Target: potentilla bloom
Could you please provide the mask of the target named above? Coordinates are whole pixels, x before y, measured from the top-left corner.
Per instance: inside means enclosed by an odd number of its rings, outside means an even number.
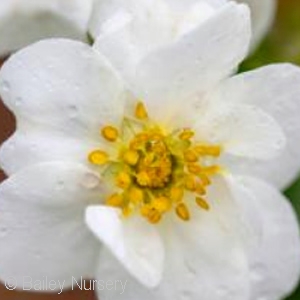
[[[0,93],[5,103],[16,115],[18,126],[16,133],[1,147],[1,163],[9,177],[0,187],[0,278],[4,281],[12,276],[23,289],[23,276],[30,276],[33,281],[45,276],[50,280],[65,282],[64,287],[71,287],[73,278],[92,277],[105,282],[118,280],[126,284],[126,288],[99,291],[99,298],[124,299],[254,300],[261,299],[278,300],[292,291],[298,281],[300,266],[298,225],[291,206],[279,190],[294,178],[300,167],[297,145],[300,139],[300,121],[297,114],[300,104],[300,69],[290,64],[274,65],[236,76],[231,75],[246,54],[250,41],[249,8],[232,2],[217,10],[213,6],[197,16],[191,11],[178,17],[175,23],[172,13],[152,0],[152,5],[134,6],[134,1],[122,7],[101,25],[101,34],[94,47],[76,41],[56,39],[39,42],[13,55],[3,67],[0,76]],[[108,2],[107,11],[114,10]]]
[[[77,39],[84,41],[88,41],[88,25],[92,9],[93,0],[5,0],[0,0],[0,57],[8,54],[12,52],[39,40],[51,37],[65,37]]]

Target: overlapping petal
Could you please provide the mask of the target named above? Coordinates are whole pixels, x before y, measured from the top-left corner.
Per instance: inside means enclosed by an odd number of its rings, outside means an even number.
[[[229,3],[219,10],[210,18],[193,29],[167,44],[141,56],[140,61],[132,62],[128,53],[134,56],[136,47],[131,40],[137,38],[128,31],[124,35],[124,26],[120,28],[122,35],[115,33],[100,37],[95,47],[108,58],[116,69],[122,74],[129,84],[136,96],[144,100],[154,114],[160,113],[159,106],[163,103],[166,113],[183,103],[181,101],[197,92],[204,92],[211,88],[220,80],[224,78],[233,71],[247,54],[250,37],[249,18],[249,12],[245,6]],[[123,59],[125,54],[129,61]]]
[[[286,198],[272,186],[258,179],[247,177],[238,177],[235,181],[231,182],[232,188],[235,192],[245,220],[255,237],[256,242],[247,248],[248,257],[250,268],[251,282],[252,286],[251,291],[251,299],[258,299],[273,300],[282,299],[289,295],[297,285],[300,272],[300,258],[299,254],[300,240],[299,227],[296,216],[290,204]]]
[[[194,206],[193,216],[190,222],[186,223],[179,222],[171,217],[163,226],[159,226],[160,232],[164,238],[166,250],[165,267],[161,283],[154,289],[149,290],[136,281],[113,257],[110,251],[104,249],[100,257],[101,263],[98,270],[97,278],[103,280],[121,280],[127,287],[121,295],[121,288],[111,291],[105,290],[98,293],[100,297],[107,297],[115,299],[143,299],[147,300],[154,299],[166,300],[171,299],[181,299],[198,300],[200,295],[202,300],[235,300],[246,299],[249,295],[249,288],[248,267],[242,243],[240,245],[241,225],[236,231],[236,221],[234,205],[229,190],[223,180],[216,180],[216,183],[209,193],[209,198],[212,208],[210,212],[202,211]],[[154,250],[152,256],[158,255]]]
[[[123,111],[125,96],[122,83],[114,73],[103,57],[89,46],[79,42],[67,40],[47,40],[35,44],[19,52],[10,59],[3,67],[0,80],[0,92],[5,104],[17,115],[18,130],[12,140],[7,142],[1,152],[2,160],[5,168],[9,173],[31,163],[57,158],[70,160],[79,150],[82,159],[83,150],[99,141],[99,131],[101,127],[110,123],[115,124],[121,121]],[[24,161],[24,157],[17,154],[27,149],[26,155],[31,156],[29,160]],[[75,148],[70,150],[69,159],[66,152],[68,144]],[[47,152],[45,141],[48,147],[58,147]],[[64,149],[61,153],[58,149]]]
[[[164,267],[165,250],[163,244],[156,227],[150,225],[144,220],[139,217],[133,217],[127,220],[122,219],[119,209],[110,208],[98,206],[92,206],[87,209],[86,217],[86,221],[89,227],[95,234],[109,249],[128,271],[142,284],[147,287],[152,288],[156,286],[160,283]]]
[[[251,44],[252,49],[256,48],[265,36],[270,29],[272,25],[275,18],[276,8],[277,4],[277,0],[235,0],[238,2],[248,4],[251,10],[252,24],[252,29],[253,31]]]
[[[3,281],[12,277],[17,280],[18,287],[22,288],[23,278],[28,275],[33,281],[40,280],[46,276],[50,280],[59,280],[62,284],[65,280],[65,287],[70,286],[72,282],[72,277],[79,279],[83,276],[88,277],[93,276],[95,263],[100,250],[100,244],[93,236],[84,223],[84,209],[89,203],[102,202],[99,198],[102,188],[98,177],[88,169],[78,164],[62,162],[35,165],[15,174],[0,185],[0,211],[1,215],[0,222],[0,241],[1,245],[0,252],[0,277]]]
[[[299,99],[300,91],[300,87],[299,83],[300,77],[300,72],[298,67],[286,64],[280,64],[261,68],[257,70],[238,75],[225,82],[218,89],[217,94],[214,95],[214,99],[218,100],[225,104],[228,103],[235,105],[240,103],[244,103],[260,107],[266,112],[274,117],[283,130],[287,140],[287,144],[286,148],[280,156],[273,160],[269,161],[238,160],[232,159],[230,163],[232,170],[240,173],[251,174],[255,177],[264,178],[267,182],[271,182],[280,188],[286,188],[297,177],[300,167],[300,158],[298,148],[300,140],[300,121],[299,117],[300,105]]]
[[[54,0],[50,1],[44,0],[2,0],[0,4],[0,34],[1,38],[0,51],[0,56],[8,54],[13,51],[17,50],[32,43],[45,38],[56,37],[67,37],[87,41],[87,35],[88,23],[92,8],[93,0],[75,0],[71,1],[65,0]]]

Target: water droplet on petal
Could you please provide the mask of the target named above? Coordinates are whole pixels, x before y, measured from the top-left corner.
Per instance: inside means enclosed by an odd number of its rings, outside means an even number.
[[[1,88],[3,92],[8,92],[10,90],[10,86],[9,82],[5,81],[2,81],[1,84]]]
[[[96,175],[92,173],[88,173],[84,175],[82,182],[83,187],[87,188],[88,189],[93,189],[100,185],[100,178]]]
[[[63,180],[59,180],[58,182],[57,180],[56,189],[59,190],[63,190],[65,185],[64,181]]]
[[[72,118],[76,118],[78,114],[78,109],[76,105],[70,105],[68,108],[68,112],[70,117]]]
[[[180,294],[180,300],[189,300],[193,299],[193,293],[191,291],[187,290],[183,290]]]
[[[16,97],[15,101],[15,105],[16,107],[20,107],[22,105],[23,101],[24,100],[20,97]]]

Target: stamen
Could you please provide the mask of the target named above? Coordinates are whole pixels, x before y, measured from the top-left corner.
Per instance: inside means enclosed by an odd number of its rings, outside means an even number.
[[[152,200],[152,204],[153,208],[159,212],[160,213],[164,213],[171,209],[172,205],[172,202],[166,197],[162,197],[164,196],[160,197],[159,197]]]
[[[146,107],[142,102],[138,102],[135,108],[134,116],[130,117],[125,116],[120,129],[110,125],[102,128],[101,135],[108,142],[118,142],[108,147],[117,146],[117,151],[113,151],[109,154],[99,149],[93,151],[88,155],[88,159],[91,164],[101,166],[106,166],[98,169],[103,179],[111,180],[117,189],[106,200],[107,205],[121,209],[124,217],[129,217],[137,212],[150,223],[155,224],[159,223],[168,212],[173,210],[181,220],[188,221],[191,217],[186,197],[193,193],[196,204],[205,211],[210,211],[210,204],[203,198],[207,193],[208,186],[212,183],[213,176],[221,172],[221,168],[214,162],[215,158],[219,157],[222,149],[219,145],[199,144],[194,143],[195,132],[188,128],[178,129],[169,132],[150,121]]]
[[[119,135],[118,131],[115,127],[111,126],[106,126],[102,129],[101,133],[102,135],[107,141],[114,142],[116,141]]]
[[[200,146],[196,146],[195,149],[199,155],[204,155],[216,157],[220,156],[222,149],[220,146],[210,146],[198,145]]]
[[[147,172],[143,171],[137,174],[137,180],[138,184],[145,187],[146,186],[150,186],[151,182],[151,180]]]
[[[115,193],[115,194],[112,195],[107,199],[106,204],[110,206],[117,207],[122,207],[124,202],[123,196],[120,194]]]
[[[170,198],[171,198],[173,202],[178,203],[182,201],[184,195],[184,191],[183,188],[176,187],[172,187],[170,191]]]
[[[182,140],[190,140],[195,134],[192,130],[188,129],[185,129],[179,134],[179,138]]]
[[[196,189],[196,185],[195,176],[191,175],[187,175],[185,179],[185,188],[190,191],[195,191]]]
[[[184,203],[180,203],[176,208],[176,213],[178,217],[184,221],[189,221],[190,219],[190,215],[189,211],[187,207]]]
[[[207,201],[204,199],[200,197],[196,197],[196,202],[200,208],[201,208],[207,211],[210,210],[210,207]]]
[[[131,177],[128,173],[124,172],[121,172],[117,175],[116,180],[116,185],[119,187],[123,189],[125,189],[129,187],[131,183],[132,182]]]
[[[148,119],[148,114],[146,109],[143,103],[144,102],[138,102],[135,109],[135,116],[137,119],[144,120]]]
[[[150,211],[147,217],[149,222],[153,224],[157,224],[161,219],[161,215],[157,210],[153,209],[151,210]]]
[[[88,159],[91,164],[98,165],[103,165],[107,163],[109,158],[108,154],[105,152],[101,150],[94,150],[89,154]]]
[[[136,204],[142,203],[144,199],[144,194],[143,190],[134,186],[132,186],[129,191],[128,194],[129,201],[130,201]]]
[[[191,149],[188,149],[190,150],[185,151],[184,156],[185,161],[193,163],[193,162],[197,162],[198,160],[198,156],[197,152]]]
[[[126,163],[132,166],[136,165],[139,159],[139,155],[137,151],[133,150],[129,150],[127,151],[123,154],[123,158]]]

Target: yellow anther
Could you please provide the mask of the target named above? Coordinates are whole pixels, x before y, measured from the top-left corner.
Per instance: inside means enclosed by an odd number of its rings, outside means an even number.
[[[183,188],[176,187],[172,187],[170,191],[170,197],[173,202],[177,203],[182,201],[184,195],[184,191]]]
[[[136,204],[141,203],[143,202],[144,198],[144,194],[143,190],[139,189],[138,187],[132,186],[129,190],[128,195],[129,201]]]
[[[172,204],[171,200],[166,197],[165,197],[161,196],[163,197],[154,198],[151,203],[152,207],[160,213],[164,213],[171,209],[172,205]]]
[[[206,193],[206,191],[205,186],[204,186],[199,182],[197,182],[196,185],[195,192],[200,195],[205,195]]]
[[[145,156],[143,161],[145,165],[149,165],[152,164],[155,159],[155,155],[154,153],[150,153]]]
[[[176,209],[176,213],[178,217],[184,221],[189,221],[190,219],[190,215],[189,211],[187,207],[184,203],[181,203],[177,205]]]
[[[150,210],[147,217],[149,222],[152,224],[156,224],[160,222],[158,221],[160,221],[162,216],[161,215],[157,210],[153,209],[151,210]]]
[[[200,197],[196,197],[196,202],[199,207],[207,211],[210,209],[210,206],[206,200]]]
[[[207,156],[211,156],[216,157],[220,156],[222,150],[221,146],[212,146],[198,145],[200,146],[196,146],[195,149],[199,155]]]
[[[141,215],[147,218],[148,218],[148,214],[149,215],[151,210],[152,210],[151,206],[148,204],[143,206],[142,206],[140,210]]]
[[[144,120],[148,118],[148,114],[145,106],[143,103],[144,102],[138,102],[135,109],[135,116],[137,119]]]
[[[185,161],[190,162],[197,162],[199,158],[197,152],[191,149],[188,150],[184,152],[184,157]]]
[[[122,211],[123,212],[123,216],[126,217],[128,217],[132,215],[133,211],[133,209],[131,207],[127,206],[125,206]]]
[[[101,133],[103,137],[107,140],[111,142],[115,142],[117,139],[119,135],[118,131],[115,127],[111,126],[104,126],[106,127],[102,128]]]
[[[179,134],[179,138],[182,140],[190,140],[195,134],[192,130],[188,129],[185,129]]]
[[[147,172],[143,171],[137,174],[137,181],[140,186],[150,186],[151,184],[151,179],[148,174]]]
[[[116,180],[116,185],[121,188],[124,189],[128,188],[130,185],[132,181],[131,178],[130,174],[129,174],[126,172],[121,172],[117,175]]]
[[[115,193],[115,194],[112,195],[107,199],[106,204],[110,206],[117,207],[122,207],[124,202],[123,196],[120,194]]]
[[[202,172],[207,175],[214,175],[220,172],[220,167],[216,165],[211,166],[202,168]]]
[[[202,171],[202,167],[199,165],[195,163],[189,163],[187,166],[187,168],[189,172],[194,174],[198,174]]]
[[[123,158],[126,163],[132,166],[136,165],[139,159],[139,155],[137,151],[132,150],[128,150],[123,154]]]
[[[95,150],[90,153],[88,157],[89,162],[95,165],[103,165],[107,163],[109,159],[109,157],[107,153],[101,150]]]
[[[199,178],[201,179],[203,185],[206,186],[207,186],[211,184],[211,180],[209,178],[206,174],[199,174]]]
[[[196,189],[196,181],[194,176],[192,175],[187,175],[185,178],[185,188],[190,191],[195,191]]]

